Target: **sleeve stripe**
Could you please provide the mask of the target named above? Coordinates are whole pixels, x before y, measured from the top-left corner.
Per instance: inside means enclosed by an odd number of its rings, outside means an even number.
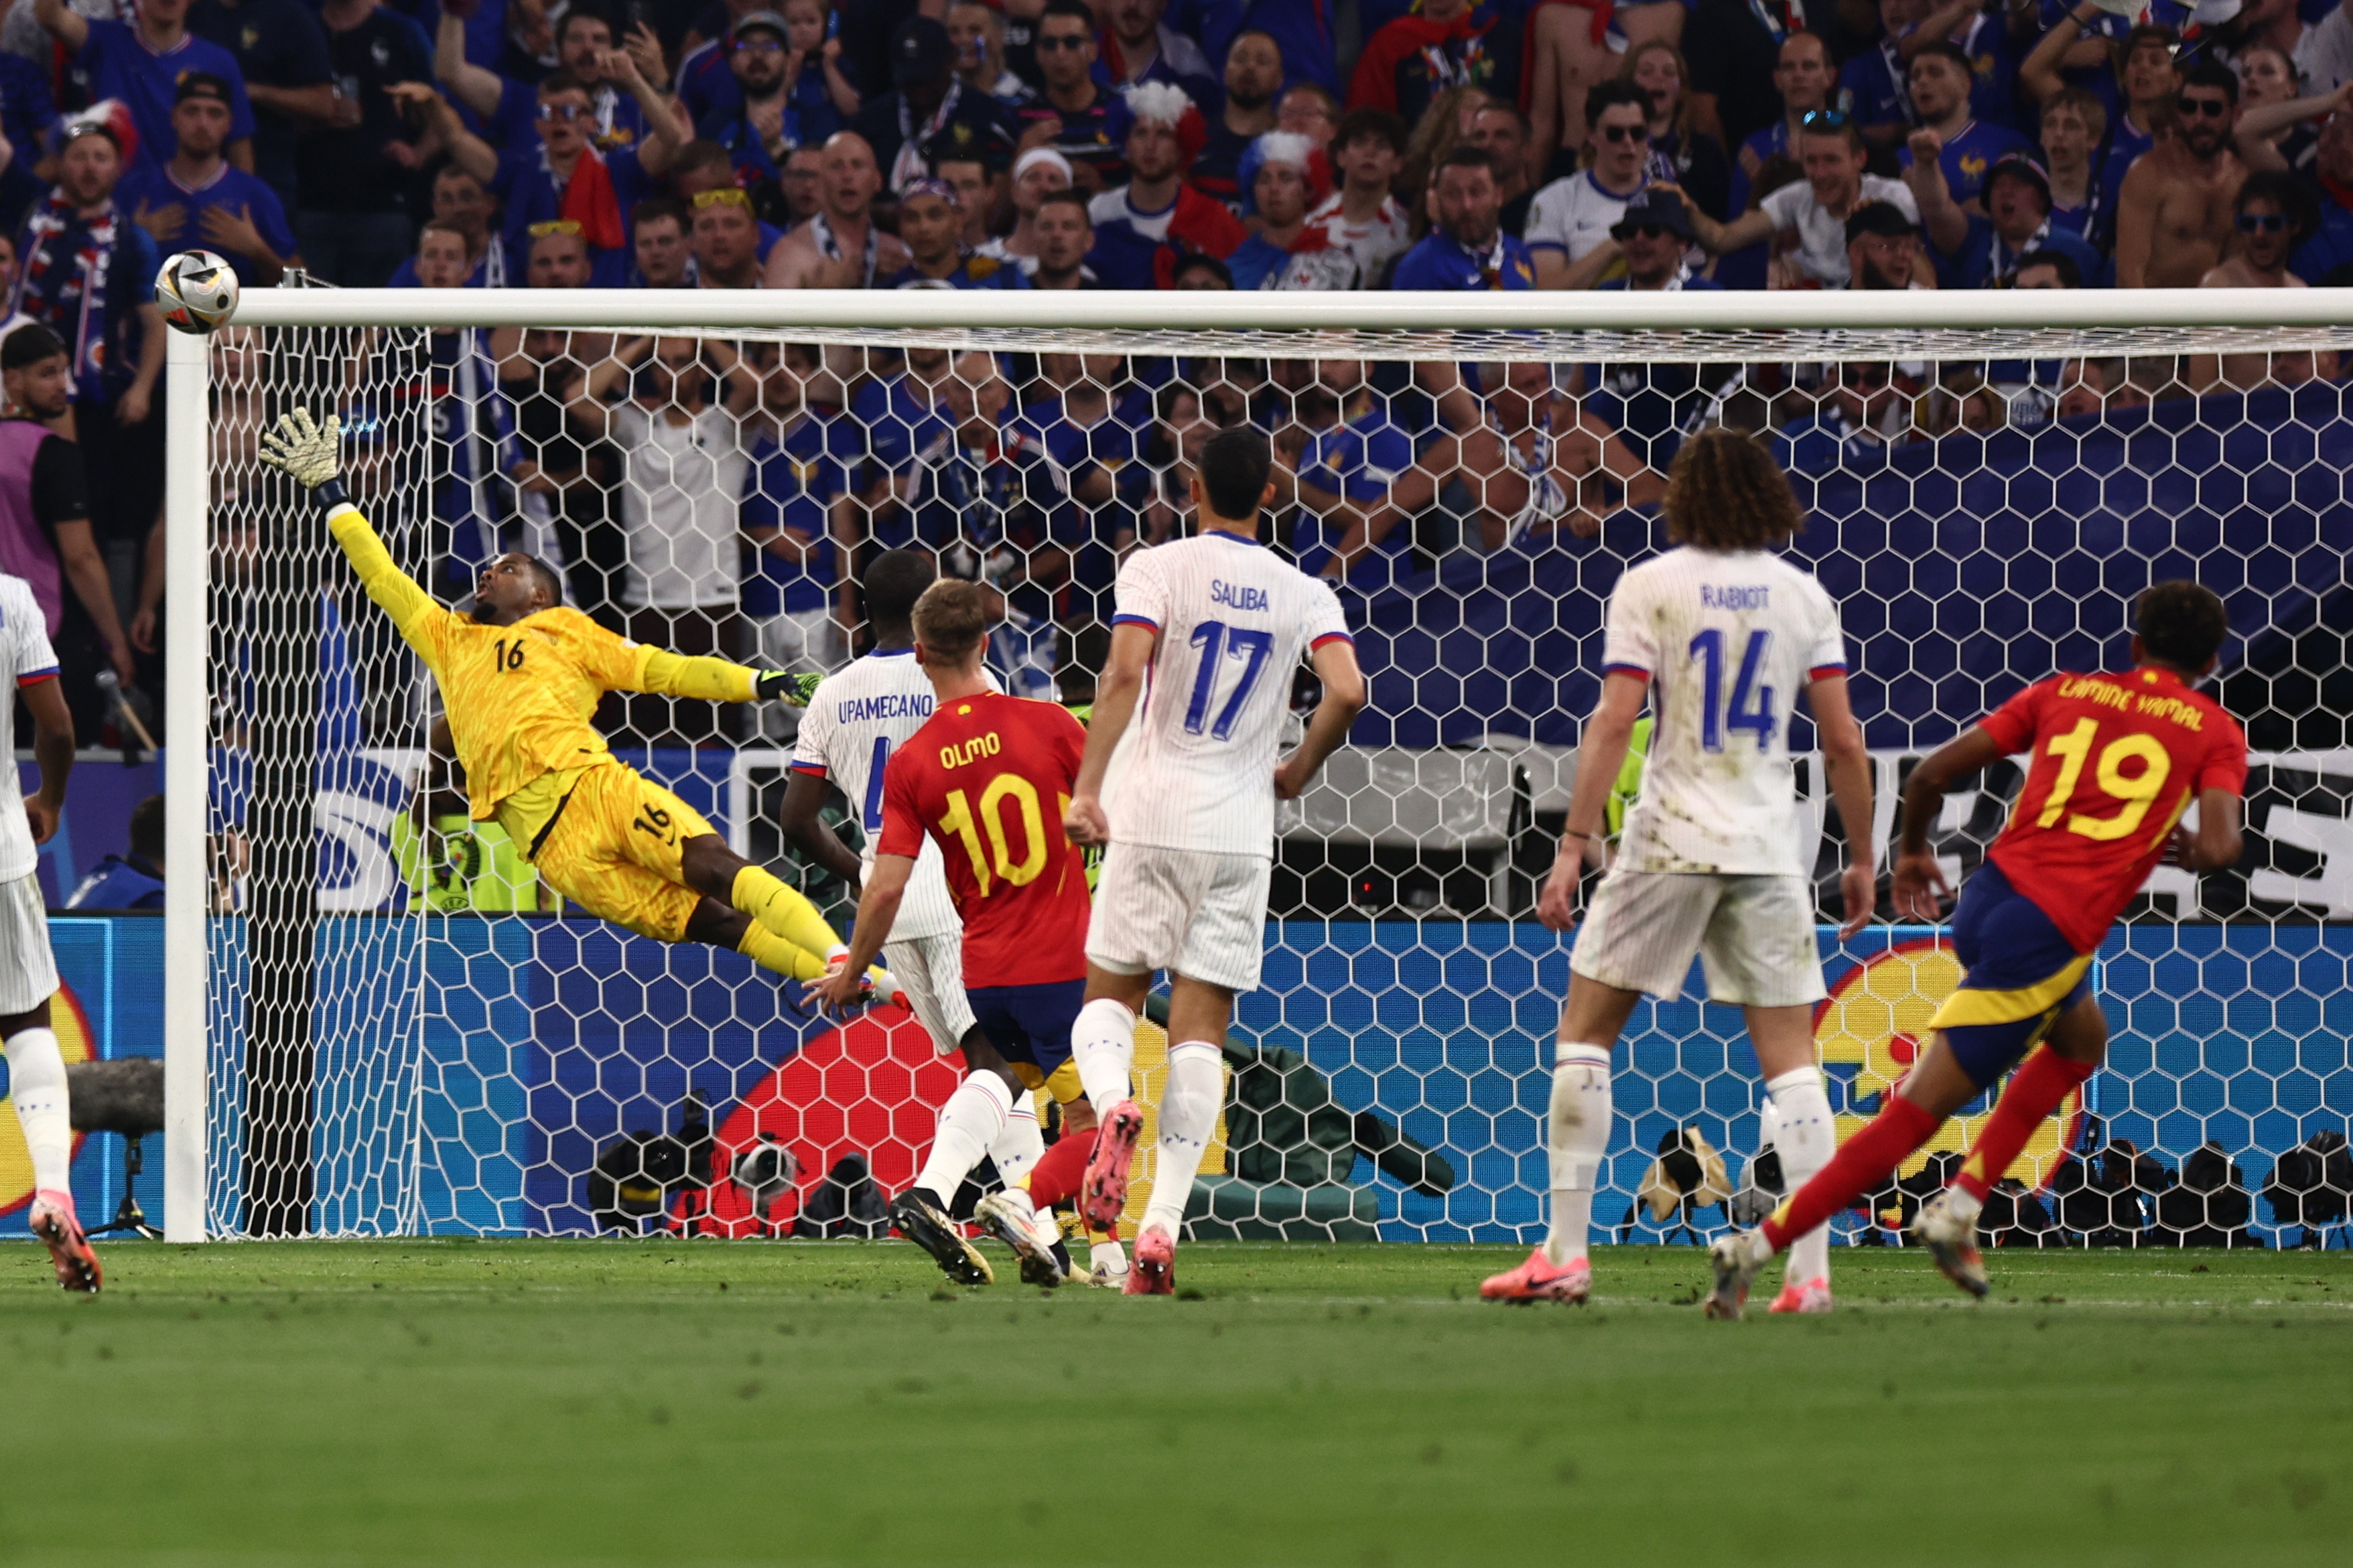
[[[58,679],[58,666],[53,665],[43,668],[18,673],[17,684],[20,689],[47,680]]]
[[[808,763],[795,759],[788,765],[789,771],[821,779],[828,777],[828,769],[824,763]]]
[[[1604,665],[1602,671],[1605,677],[1613,674],[1626,674],[1647,679],[1651,678],[1651,672],[1648,669],[1636,665],[1622,663],[1610,663]]]
[[[1113,626],[1124,625],[1139,625],[1150,627],[1155,634],[1162,629],[1159,623],[1146,616],[1126,613],[1114,614],[1113,620]]]
[[[1329,631],[1312,639],[1310,646],[1311,650],[1319,648],[1332,642],[1343,642],[1354,646],[1353,635],[1345,631]]]
[[[1833,675],[1842,676],[1848,673],[1847,666],[1841,662],[1813,666],[1809,672],[1809,679],[1820,679]]]

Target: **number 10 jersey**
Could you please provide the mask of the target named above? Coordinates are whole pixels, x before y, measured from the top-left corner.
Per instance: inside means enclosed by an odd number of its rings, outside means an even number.
[[[1331,640],[1352,640],[1334,590],[1249,540],[1218,530],[1134,552],[1123,566],[1117,578],[1114,625],[1145,625],[1159,637],[1145,702],[1120,752],[1104,803],[1114,843],[1271,858],[1274,819],[1272,773],[1295,671],[1304,653]]]
[[[1810,575],[1768,552],[1717,552],[1685,546],[1638,565],[1622,576],[1609,599],[1603,673],[1633,674],[1650,682],[1656,721],[1638,797],[1626,816],[1617,864],[1630,871],[1800,876],[1811,871],[1799,834],[1788,742],[1789,721],[1799,692],[1814,679],[1846,671],[1836,604]]]

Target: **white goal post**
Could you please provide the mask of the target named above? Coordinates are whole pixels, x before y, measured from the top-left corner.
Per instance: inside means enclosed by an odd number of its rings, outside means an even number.
[[[331,334],[453,327],[647,332],[769,342],[939,348],[1008,355],[1046,353],[1380,362],[1591,364],[2108,360],[2353,352],[2353,294],[2335,289],[1650,292],[1379,293],[867,290],[361,289],[282,288],[245,293],[231,326],[212,339],[171,333],[166,374],[166,857],[172,867],[165,916],[165,1234],[174,1242],[228,1232],[212,1194],[223,1177],[206,1148],[220,1043],[211,1037],[223,976],[212,956],[215,761],[211,755],[220,630],[207,619],[220,595],[210,516],[217,484],[213,405],[216,353],[227,342],[308,330]],[[1552,776],[1535,745],[1501,749],[1501,787],[1540,814]],[[2238,917],[2269,927],[2296,899],[2292,868],[2275,869],[2264,910]],[[1931,699],[1942,717],[1963,724],[1975,716],[1944,696]],[[1433,1086],[1429,1104],[1441,1119],[1466,1115]],[[1317,822],[1346,821],[1349,804],[1325,802]],[[2319,461],[2353,472],[2351,451],[2321,454]],[[1468,1228],[1509,1223],[1502,1202]],[[1517,1028],[1549,1029],[1528,1021],[1542,1005],[1517,1008]],[[1324,961],[1320,952],[1300,957],[1303,974]],[[1385,779],[1377,752],[1362,775]],[[1431,949],[1448,969],[1451,938]]]

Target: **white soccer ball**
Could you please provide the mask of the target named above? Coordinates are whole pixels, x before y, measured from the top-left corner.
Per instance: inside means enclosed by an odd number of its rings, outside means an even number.
[[[155,300],[164,321],[174,329],[193,334],[207,334],[229,319],[239,299],[239,281],[229,263],[220,256],[204,249],[174,254],[164,261],[154,282]]]

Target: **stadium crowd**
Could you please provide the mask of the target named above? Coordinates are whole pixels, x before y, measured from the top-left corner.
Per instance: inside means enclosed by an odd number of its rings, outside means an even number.
[[[2341,285],[2353,280],[2353,16],[2325,0],[2161,1],[2137,16],[2062,0],[15,0],[0,26],[0,268],[15,316],[49,330],[10,353],[10,399],[54,356],[87,479],[85,498],[47,488],[0,550],[126,684],[155,684],[162,327],[147,294],[159,256],[199,245],[227,255],[250,288],[298,268],[338,287],[1610,289]],[[854,552],[917,541],[1000,584],[1015,615],[1001,665],[1035,688],[1092,668],[1118,554],[1181,528],[1185,455],[1218,426],[1258,422],[1282,452],[1280,542],[1312,568],[1372,591],[1455,552],[1598,531],[1613,510],[1649,502],[1681,437],[1712,421],[1780,431],[1782,456],[1801,468],[1958,427],[2029,423],[2206,391],[2335,375],[2328,356],[1955,365],[1498,367],[878,354],[546,333],[434,333],[427,394],[446,458],[432,477],[435,588],[460,598],[487,554],[525,541],[560,560],[581,607],[674,647],[731,647],[804,669],[839,662],[856,621]]]

